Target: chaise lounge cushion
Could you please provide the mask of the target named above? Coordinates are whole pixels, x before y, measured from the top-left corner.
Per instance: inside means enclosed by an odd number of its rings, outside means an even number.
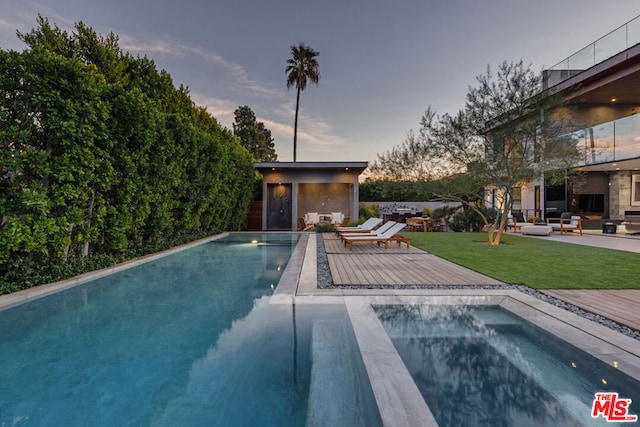
[[[525,225],[520,227],[520,230],[523,235],[549,235],[552,233],[553,229],[551,226],[541,225]]]
[[[583,235],[581,217],[576,215],[577,216],[570,216],[570,218],[560,218],[558,222],[550,222],[554,220],[547,220],[548,224],[553,230],[558,231],[562,234],[567,234],[569,231],[578,230],[581,236]]]

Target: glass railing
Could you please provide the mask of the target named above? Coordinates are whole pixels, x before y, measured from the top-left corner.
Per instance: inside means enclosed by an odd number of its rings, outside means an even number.
[[[635,158],[640,156],[640,115],[635,115],[602,124],[571,133],[571,137],[575,140],[578,150],[581,155],[580,165],[588,165],[622,160],[626,159]]]
[[[575,75],[639,43],[640,43],[640,15],[632,20],[618,28],[562,61],[546,70],[543,71],[543,89],[550,88]]]

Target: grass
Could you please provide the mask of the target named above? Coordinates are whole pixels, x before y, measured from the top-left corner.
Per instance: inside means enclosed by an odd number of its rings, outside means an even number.
[[[463,266],[509,284],[520,284],[539,289],[638,289],[640,277],[640,254],[530,238],[513,235],[504,235],[502,244],[498,246],[487,245],[487,233],[429,233],[417,232],[404,234],[412,238],[411,244],[419,248]]]

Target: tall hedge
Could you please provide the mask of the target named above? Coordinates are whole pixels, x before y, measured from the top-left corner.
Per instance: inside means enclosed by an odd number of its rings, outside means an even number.
[[[237,230],[244,222],[251,198],[254,178],[253,159],[234,136],[203,109],[193,103],[185,87],[176,88],[169,74],[158,70],[152,60],[122,52],[114,35],[102,37],[80,22],[70,35],[39,16],[38,28],[19,36],[29,47],[21,52],[0,50],[0,142],[0,293],[35,285],[58,276],[47,271],[59,271],[61,265],[76,265],[93,258],[114,256],[118,259],[187,239],[226,230]]]

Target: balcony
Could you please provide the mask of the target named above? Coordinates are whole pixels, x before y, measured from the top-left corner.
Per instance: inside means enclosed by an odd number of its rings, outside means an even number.
[[[640,43],[640,15],[632,20],[594,42],[562,61],[546,70],[543,71],[543,89],[547,89],[556,85],[637,44]]]
[[[599,164],[636,158],[640,157],[640,115],[635,115],[602,124],[571,133],[571,137],[575,140],[577,148],[581,154],[580,166]]]

